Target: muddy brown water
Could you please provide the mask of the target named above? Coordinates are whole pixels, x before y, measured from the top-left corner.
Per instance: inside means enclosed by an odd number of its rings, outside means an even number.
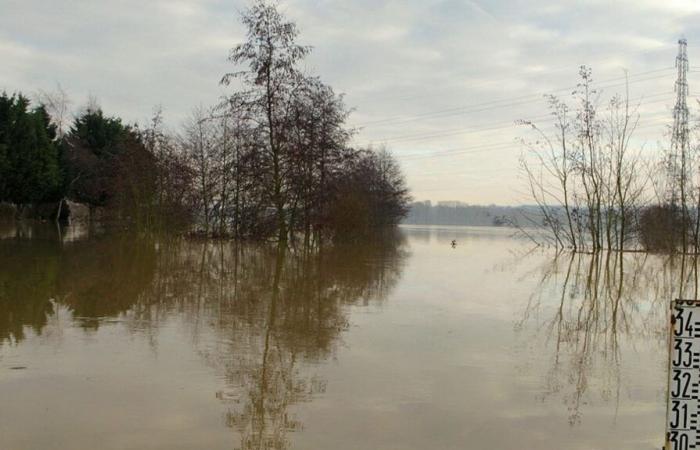
[[[682,278],[686,297],[695,295],[696,262],[640,254],[558,255],[511,236],[510,230],[493,228],[401,227],[397,233],[376,240],[306,252],[259,245],[125,237],[89,237],[79,232],[3,232],[0,241],[0,449],[433,449],[653,449],[661,447],[664,432],[667,302],[679,293]]]

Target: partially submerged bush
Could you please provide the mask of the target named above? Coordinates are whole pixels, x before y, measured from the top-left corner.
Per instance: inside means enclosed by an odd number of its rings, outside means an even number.
[[[645,250],[653,252],[662,252],[671,253],[677,251],[680,247],[682,243],[683,229],[683,222],[682,211],[678,206],[669,204],[665,205],[656,205],[645,208],[641,213],[639,221],[639,227],[640,241]]]

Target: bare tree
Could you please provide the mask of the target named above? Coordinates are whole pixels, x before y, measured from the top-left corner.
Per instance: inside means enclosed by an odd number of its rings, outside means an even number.
[[[578,242],[575,221],[575,213],[572,209],[572,192],[573,162],[569,143],[571,126],[568,115],[569,110],[566,104],[554,96],[547,96],[550,112],[554,120],[555,134],[551,137],[535,124],[529,121],[520,121],[521,124],[529,126],[535,133],[536,137],[534,141],[521,140],[536,161],[533,165],[525,157],[521,158],[521,166],[528,180],[531,197],[537,205],[542,217],[542,223],[534,223],[533,218],[528,218],[530,223],[538,226],[543,224],[551,233],[556,247],[571,247],[575,252],[578,248]],[[563,205],[566,218],[566,224],[562,226],[558,211],[559,204]]]
[[[565,102],[553,96],[547,97],[554,124],[551,134],[529,121],[519,122],[530,127],[536,137],[531,140],[522,139],[528,151],[521,159],[521,166],[528,182],[531,196],[537,205],[541,218],[529,218],[531,223],[548,231],[543,238],[558,248],[569,248],[575,251],[623,250],[630,241],[630,223],[639,211],[639,203],[644,195],[646,183],[641,175],[641,158],[639,152],[632,149],[630,143],[639,119],[636,107],[631,107],[627,90],[624,97],[617,95],[611,98],[602,115],[599,111],[599,93],[593,88],[591,70],[582,66],[580,70],[581,81],[573,94],[576,105],[575,115],[572,119],[569,114],[570,109]]]
[[[54,91],[49,91],[39,90],[36,96],[37,103],[42,104],[51,118],[51,122],[56,128],[57,137],[60,141],[64,136],[72,119],[70,109],[71,102],[68,95],[59,83]]]
[[[269,194],[275,209],[279,241],[286,241],[288,232],[286,208],[290,196],[284,179],[288,168],[288,147],[282,137],[284,133],[283,128],[288,121],[289,106],[303,77],[296,65],[310,52],[310,48],[296,44],[298,32],[294,23],[287,21],[277,8],[275,3],[264,0],[258,0],[242,14],[242,20],[247,29],[246,40],[232,49],[228,60],[237,65],[247,64],[248,70],[225,74],[220,83],[228,85],[235,79],[241,80],[245,90],[234,94],[229,98],[229,103],[235,108],[243,107],[249,110],[254,121],[260,118],[259,125],[266,138],[266,147],[261,149],[269,160],[268,186]]]
[[[215,137],[210,113],[199,106],[193,111],[184,128],[183,134],[180,138],[181,145],[187,154],[194,172],[194,178],[193,187],[199,211],[201,215],[201,224],[206,235],[210,232],[213,221],[214,198],[217,180],[217,171],[215,163]]]

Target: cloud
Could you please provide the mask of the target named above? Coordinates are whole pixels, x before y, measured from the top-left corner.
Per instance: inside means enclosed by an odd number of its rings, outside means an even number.
[[[384,143],[401,159],[416,198],[453,199],[489,203],[519,203],[522,189],[517,178],[517,160],[520,150],[512,141],[523,131],[513,125],[515,120],[547,116],[540,93],[554,91],[564,96],[575,83],[579,64],[592,65],[596,81],[620,78],[623,66],[629,70],[631,97],[654,96],[644,106],[645,114],[662,119],[672,101],[673,71],[643,73],[673,67],[677,37],[687,36],[692,66],[700,36],[695,26],[700,15],[700,5],[690,0],[561,1],[527,0],[470,1],[466,0],[283,0],[281,9],[300,26],[302,42],[315,48],[305,65],[341,92],[346,92],[348,105],[357,108],[351,123],[364,126],[357,138],[357,144]],[[214,103],[225,90],[217,84],[223,73],[233,69],[226,60],[227,52],[245,35],[237,16],[247,3],[241,0],[124,0],[119,2],[70,0],[3,0],[0,22],[0,89],[30,91],[53,88],[58,81],[79,105],[90,94],[97,96],[106,111],[132,121],[147,119],[155,104],[162,104],[171,126],[176,127],[194,105]],[[659,139],[662,129],[650,126],[639,130],[639,141]],[[603,83],[607,94],[621,87]],[[415,155],[443,155],[419,160]],[[691,73],[691,89],[696,85]]]

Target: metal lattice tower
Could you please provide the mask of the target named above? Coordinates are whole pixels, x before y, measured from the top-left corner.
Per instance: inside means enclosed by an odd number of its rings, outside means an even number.
[[[687,40],[683,38],[678,41],[678,54],[676,58],[677,78],[675,85],[676,101],[673,111],[674,124],[673,122],[671,151],[669,155],[668,168],[670,185],[670,200],[672,204],[678,204],[678,195],[684,191],[684,185],[687,180],[686,172],[687,166],[689,131],[689,112],[687,104],[688,89],[687,76],[688,69]]]

